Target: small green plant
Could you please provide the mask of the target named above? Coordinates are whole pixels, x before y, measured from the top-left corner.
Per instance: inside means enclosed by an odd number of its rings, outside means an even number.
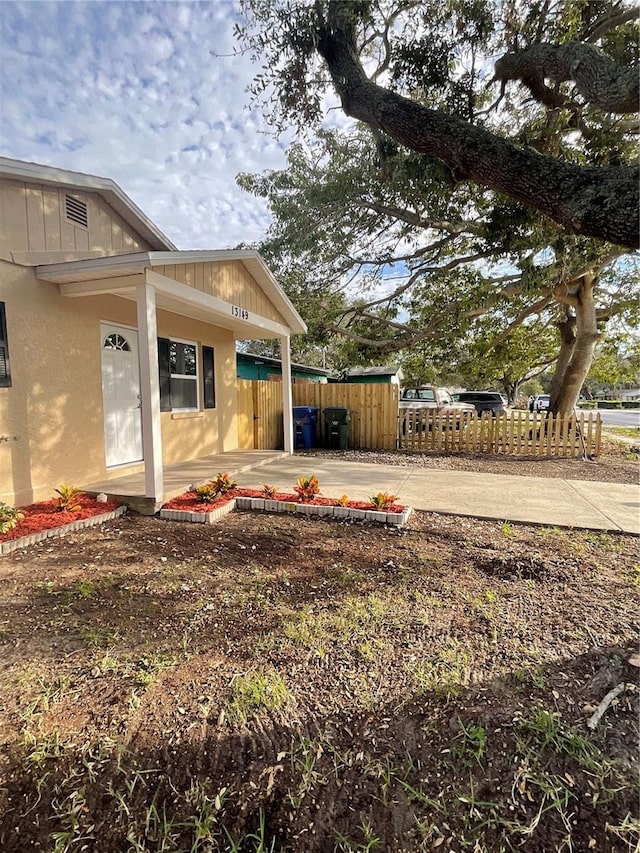
[[[75,487],[62,484],[59,489],[54,489],[58,497],[53,499],[55,503],[56,510],[60,512],[74,512],[80,510],[81,506],[79,500],[83,493],[78,491]]]
[[[16,527],[20,520],[24,518],[24,514],[20,510],[0,501],[0,534],[3,534]]]
[[[453,751],[463,762],[472,757],[480,764],[485,752],[487,736],[485,727],[470,723],[468,727],[465,727],[463,722],[459,720],[459,732],[454,739],[454,744]]]
[[[223,494],[237,487],[237,483],[232,480],[229,473],[218,473],[212,482],[218,494]]]
[[[348,496],[344,493],[336,502],[338,506],[341,506],[345,507],[347,506],[349,501]]]
[[[213,501],[218,497],[219,493],[213,481],[208,482],[196,487],[194,491],[199,502],[205,503],[209,503]]]
[[[640,563],[635,563],[625,571],[625,578],[635,589],[640,590]]]
[[[390,494],[387,492],[379,492],[370,498],[371,503],[376,509],[384,511],[390,509],[397,500],[397,496]]]
[[[274,671],[238,674],[233,678],[231,688],[231,696],[227,701],[225,708],[225,715],[231,722],[243,724],[249,719],[264,711],[273,711],[282,707],[288,699],[289,692],[279,673]]]
[[[264,498],[269,499],[274,499],[277,494],[277,487],[264,483],[262,486],[261,492]]]
[[[503,534],[508,538],[512,538],[516,535],[512,524],[509,521],[505,520],[500,523],[500,528]]]
[[[320,493],[319,483],[316,475],[312,475],[311,477],[300,477],[294,487],[294,490],[297,494],[300,502],[310,502]]]

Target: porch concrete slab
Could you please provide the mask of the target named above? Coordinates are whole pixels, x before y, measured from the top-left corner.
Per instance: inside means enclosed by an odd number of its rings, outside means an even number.
[[[164,467],[164,501],[169,500],[185,491],[186,487],[191,484],[199,485],[215,477],[217,473],[228,473],[234,478],[247,471],[266,464],[287,455],[280,451],[235,450],[198,458]],[[127,503],[144,503],[145,488],[144,471],[96,482],[81,487],[82,491],[92,494],[103,492],[112,497]]]
[[[420,467],[403,467],[352,462],[339,459],[300,457],[294,455],[269,464],[257,471],[249,471],[238,478],[239,485],[259,488],[264,481],[283,490],[291,490],[299,476],[318,475],[322,495],[339,498],[343,493],[356,500],[365,500],[379,491],[387,491],[399,496],[400,502],[411,505],[414,509],[475,517],[563,527],[602,530],[615,530],[640,535],[640,488],[634,485],[455,471],[437,471]]]

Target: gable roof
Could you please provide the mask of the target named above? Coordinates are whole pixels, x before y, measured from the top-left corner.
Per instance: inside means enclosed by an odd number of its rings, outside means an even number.
[[[61,285],[67,284],[118,279],[119,295],[134,297],[126,292],[126,278],[160,266],[212,262],[235,261],[241,262],[283,318],[292,334],[306,333],[307,326],[257,251],[250,249],[237,250],[211,250],[143,252],[43,265],[36,267],[37,278]],[[91,295],[88,289],[85,295]]]
[[[118,185],[111,179],[29,162],[4,157],[0,157],[0,178],[22,181],[61,187],[71,190],[97,193],[142,237],[147,241],[153,250],[164,251],[176,250],[175,246],[125,193]]]

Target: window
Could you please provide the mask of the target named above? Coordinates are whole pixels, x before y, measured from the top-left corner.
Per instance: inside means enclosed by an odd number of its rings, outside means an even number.
[[[428,401],[435,402],[435,394],[433,390],[429,389],[418,389],[417,394],[417,398],[424,401]]]
[[[11,387],[11,377],[9,357],[5,303],[0,301],[0,387]]]
[[[110,349],[122,351],[130,351],[130,346],[127,340],[117,333],[111,333],[106,337],[103,345],[104,349]]]
[[[207,409],[211,409],[215,408],[215,378],[214,351],[212,347],[202,346],[203,375],[203,386],[204,390],[203,401],[203,408]]]
[[[168,339],[158,339],[159,376],[160,388],[160,411],[186,412],[199,410],[199,380],[197,364],[197,344],[191,342]]]

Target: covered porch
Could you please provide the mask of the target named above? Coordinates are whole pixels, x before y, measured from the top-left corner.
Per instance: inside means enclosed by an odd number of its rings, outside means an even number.
[[[237,450],[224,452],[189,460],[164,467],[164,502],[181,494],[191,485],[200,485],[215,477],[217,473],[228,473],[234,479],[238,479],[244,473],[267,465],[290,454],[283,451],[249,450]],[[154,514],[160,507],[161,503],[145,495],[145,475],[144,471],[137,473],[90,483],[82,486],[80,491],[95,495],[103,493],[110,499],[116,500],[143,514]],[[269,476],[265,471],[265,481]]]
[[[104,476],[84,485],[85,491],[110,494],[147,513],[155,511],[164,501],[183,491],[191,483],[201,483],[223,471],[235,474],[281,456],[283,451],[240,450],[237,438],[237,402],[235,357],[227,350],[219,370],[222,394],[212,392],[210,400],[202,387],[203,375],[192,369],[199,391],[189,408],[165,409],[159,366],[159,321],[161,313],[166,328],[170,318],[197,324],[201,330],[222,330],[229,341],[276,338],[281,346],[282,371],[284,455],[293,453],[293,439],[290,336],[307,331],[304,323],[256,251],[250,250],[230,251],[146,252],[38,266],[37,278],[56,284],[62,296],[72,299],[118,297],[117,302],[134,306],[132,327],[138,339],[139,391],[129,402],[130,409],[140,418],[140,452],[123,465],[107,461]],[[223,437],[209,442],[213,454],[201,443],[201,451],[191,459],[180,460],[180,456],[193,453],[190,430],[212,416],[224,419]],[[202,349],[210,349],[211,375],[215,369],[212,342],[216,331],[187,337],[195,360]],[[168,445],[168,428],[183,424],[182,440]],[[104,379],[103,374],[103,406],[106,411]],[[129,435],[127,426],[118,435]]]

